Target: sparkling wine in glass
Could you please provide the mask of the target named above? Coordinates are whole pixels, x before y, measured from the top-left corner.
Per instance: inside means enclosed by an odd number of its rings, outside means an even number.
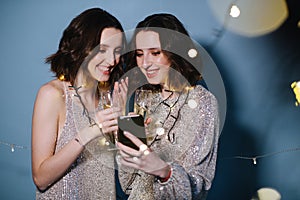
[[[135,93],[134,107],[134,111],[135,113],[143,116],[144,118],[149,108],[151,102],[152,90],[141,89],[137,89]]]
[[[107,90],[103,90],[101,91],[100,92],[100,100],[102,103],[102,108],[105,109],[111,108],[113,105],[113,100],[111,91]],[[110,134],[106,134],[109,136],[110,140],[114,145],[115,143],[115,134],[113,133],[108,133]]]
[[[100,94],[100,98],[102,102],[103,109],[106,109],[111,107],[112,105],[112,96],[110,91],[108,90],[106,91],[101,91]]]

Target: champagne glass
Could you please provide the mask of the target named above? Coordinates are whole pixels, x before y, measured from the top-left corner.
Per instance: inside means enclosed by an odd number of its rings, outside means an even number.
[[[100,98],[102,102],[102,106],[104,110],[105,109],[113,107],[118,107],[122,108],[121,97],[117,91],[114,91],[112,94],[109,90],[107,91],[101,91],[100,94]],[[115,132],[107,134],[110,136],[110,140],[111,140],[113,144],[116,144],[117,140],[117,131]],[[115,147],[111,148],[108,150],[117,150],[117,148]],[[119,116],[122,115],[123,112],[125,112],[125,111],[121,111],[119,114]]]
[[[110,108],[113,104],[111,92],[108,90],[104,90],[106,91],[101,91],[100,94],[100,101],[101,99],[103,109],[105,109]]]
[[[112,94],[110,90],[103,90],[101,91],[100,92],[100,100],[102,103],[102,108],[105,109],[111,108],[113,105],[113,101]],[[116,133],[108,133],[108,135],[110,139],[110,140],[114,145],[116,140],[115,134]]]
[[[148,111],[150,104],[151,104],[152,90],[142,89],[137,89],[135,93],[134,106],[134,112],[137,114],[141,115],[145,118],[146,115]]]
[[[152,94],[152,90],[142,89],[137,89],[135,93],[134,107],[134,111],[135,113],[143,116],[144,118],[145,119],[149,117],[152,119],[154,115],[150,113],[150,111],[149,109],[151,105],[151,101],[153,97]],[[153,134],[153,122],[149,122],[151,123],[147,125],[146,130],[147,143],[151,142],[153,139],[155,134]]]

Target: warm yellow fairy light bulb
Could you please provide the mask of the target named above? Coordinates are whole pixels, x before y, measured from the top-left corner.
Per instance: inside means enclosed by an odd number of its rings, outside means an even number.
[[[291,84],[291,88],[292,88],[295,95],[296,99],[295,105],[298,106],[300,103],[300,81],[296,82],[296,81]]]
[[[61,81],[64,81],[65,80],[65,76],[62,74],[57,78]]]
[[[281,198],[281,197],[280,193],[276,190],[272,188],[262,188],[257,191],[257,193],[258,199],[267,200],[280,200]]]
[[[287,4],[285,0],[253,0],[249,1],[245,0],[208,0],[209,5],[211,8],[213,13],[219,21],[223,24],[224,28],[244,36],[250,36],[248,37],[258,36],[269,33],[275,30],[280,27],[287,18],[289,14]]]

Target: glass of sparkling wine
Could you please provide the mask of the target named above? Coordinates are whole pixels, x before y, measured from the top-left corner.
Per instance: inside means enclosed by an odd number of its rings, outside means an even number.
[[[112,105],[112,96],[110,91],[108,90],[104,91],[101,91],[100,94],[100,98],[102,102],[103,109],[106,109],[111,107]]]
[[[113,105],[113,101],[112,94],[110,90],[102,90],[104,91],[100,91],[100,100],[102,104],[102,108],[105,109],[111,108]],[[114,133],[112,133],[108,134],[108,135],[112,143],[115,144],[116,138]]]
[[[142,89],[138,89],[135,91],[134,106],[134,113],[135,113],[144,117],[145,121],[150,115],[151,117],[149,109],[151,105],[151,101],[153,97],[152,94],[152,90]],[[147,143],[151,142],[153,140],[153,136],[152,131],[150,127],[145,127],[146,131]],[[147,125],[147,126],[151,124],[151,123]]]
[[[135,113],[143,116],[144,117],[145,117],[149,108],[151,102],[152,90],[141,89],[137,89],[135,93],[134,106],[134,111]]]

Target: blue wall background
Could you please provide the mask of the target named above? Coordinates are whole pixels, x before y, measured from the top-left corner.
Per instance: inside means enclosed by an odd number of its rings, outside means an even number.
[[[290,15],[284,24],[277,30],[271,33],[260,37],[248,38],[226,31],[218,39],[214,33],[220,26],[211,13],[206,0],[176,1],[172,0],[156,1],[145,0],[141,1],[135,0],[128,1],[116,0],[111,1],[97,0],[82,1],[78,0],[48,1],[29,0],[25,1],[18,0],[12,1],[7,1],[0,2],[0,62],[1,72],[0,85],[2,90],[1,95],[0,141],[23,146],[24,148],[15,148],[15,152],[11,152],[9,146],[0,143],[0,199],[35,199],[35,189],[31,177],[30,143],[31,137],[31,115],[36,92],[41,85],[52,79],[52,75],[49,71],[49,66],[44,63],[44,58],[50,54],[56,51],[62,32],[73,18],[85,9],[93,7],[102,7],[117,17],[123,25],[125,30],[133,29],[138,21],[150,14],[160,12],[167,12],[175,14],[185,25],[195,40],[204,46],[213,58],[221,73],[225,85],[227,97],[227,115],[225,125],[220,140],[219,155],[215,181],[207,199],[250,199],[257,189],[264,187],[272,187],[279,191],[284,199],[292,200],[300,198],[300,158],[299,154],[300,140],[300,108],[294,106],[295,97],[290,88],[291,81],[300,80],[300,30],[297,26],[300,16],[300,9],[299,2],[292,0],[287,1],[289,7]],[[268,154],[265,158],[258,158],[256,166],[251,160],[234,158],[234,156],[245,156],[251,157]]]

